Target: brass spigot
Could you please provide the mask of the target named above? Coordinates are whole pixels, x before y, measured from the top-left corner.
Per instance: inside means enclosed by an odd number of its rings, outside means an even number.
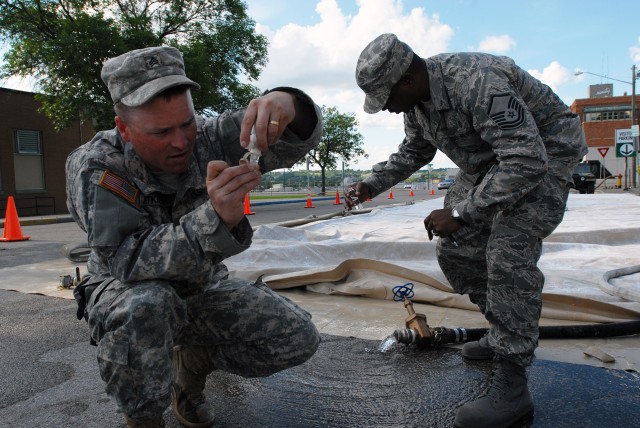
[[[416,313],[413,308],[413,304],[406,296],[404,299],[404,305],[409,314],[405,322],[407,330],[405,333],[410,333],[411,339],[411,343],[429,342],[433,337],[433,333],[427,323],[426,315]]]
[[[442,345],[451,343],[466,342],[469,338],[467,329],[461,327],[455,328],[440,327],[430,328],[427,322],[426,314],[418,314],[414,311],[412,302],[405,296],[403,299],[404,305],[410,315],[406,320],[406,328],[396,329],[392,335],[396,342],[408,345],[414,344],[420,346],[427,346],[436,347]],[[475,332],[472,334],[479,334]]]
[[[426,315],[416,313],[413,307],[413,303],[409,299],[405,297],[404,300],[404,305],[408,312],[410,316],[405,320],[406,327],[415,330],[419,338],[422,340],[431,338],[433,335],[427,323]]]

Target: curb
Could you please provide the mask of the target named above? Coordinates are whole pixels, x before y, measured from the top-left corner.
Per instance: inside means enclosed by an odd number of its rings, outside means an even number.
[[[19,219],[21,227],[22,226],[45,225],[50,224],[66,223],[74,221],[70,215],[57,215],[53,216],[31,217],[27,217]],[[0,219],[0,228],[4,228],[5,219]]]

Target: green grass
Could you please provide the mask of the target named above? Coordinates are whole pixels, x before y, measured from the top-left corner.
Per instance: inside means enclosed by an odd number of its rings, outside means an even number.
[[[266,195],[257,195],[250,193],[250,199],[253,200],[276,199],[303,199],[307,198],[307,194],[277,194],[277,193]],[[314,193],[312,196],[316,196]]]

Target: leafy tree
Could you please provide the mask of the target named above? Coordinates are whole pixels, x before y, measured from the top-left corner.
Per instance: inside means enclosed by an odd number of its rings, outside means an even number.
[[[369,157],[362,148],[363,141],[363,137],[357,130],[358,123],[354,113],[341,113],[334,107],[330,107],[322,106],[323,122],[323,136],[318,146],[308,154],[309,163],[320,167],[322,179],[322,192],[324,193],[326,189],[326,169],[332,170],[337,168],[338,158],[343,158],[346,162],[355,157],[360,156]],[[298,163],[304,163],[307,161],[303,159]]]
[[[44,111],[61,130],[79,118],[93,118],[100,129],[113,127],[113,108],[107,89],[100,78],[101,67],[105,60],[134,49],[152,46],[167,45],[177,47],[183,54],[188,77],[201,84],[201,90],[193,92],[194,104],[198,113],[209,114],[243,106],[260,92],[255,86],[239,81],[242,74],[250,81],[257,79],[267,60],[267,42],[264,37],[255,33],[255,22],[246,15],[246,4],[240,0],[0,0],[0,40],[6,43],[9,49],[4,58],[5,64],[0,72],[0,79],[15,75],[24,76],[34,75],[38,81],[38,100],[42,102]]]

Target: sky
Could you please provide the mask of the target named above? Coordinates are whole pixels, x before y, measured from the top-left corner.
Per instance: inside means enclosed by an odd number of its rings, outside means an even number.
[[[567,105],[580,98],[587,98],[589,84],[613,83],[614,95],[631,94],[632,85],[603,77],[631,82],[633,63],[640,68],[640,1],[624,0],[612,4],[593,0],[525,0],[518,2],[481,0],[248,0],[248,13],[256,22],[256,30],[269,40],[269,60],[258,81],[251,82],[263,90],[279,86],[294,86],[308,93],[317,104],[336,108],[343,113],[354,113],[359,123],[358,130],[363,136],[363,148],[370,158],[360,158],[350,162],[348,167],[361,170],[370,169],[373,164],[387,159],[397,148],[404,136],[402,116],[385,112],[366,114],[362,108],[364,95],[355,82],[355,67],[359,54],[369,42],[382,33],[394,33],[420,56],[425,57],[445,52],[476,51],[509,56],[521,67],[551,87]],[[452,162],[439,151],[432,163],[434,168],[455,167]],[[28,82],[13,79],[0,83],[4,87],[27,90]],[[593,74],[574,75],[576,71],[585,71]]]

